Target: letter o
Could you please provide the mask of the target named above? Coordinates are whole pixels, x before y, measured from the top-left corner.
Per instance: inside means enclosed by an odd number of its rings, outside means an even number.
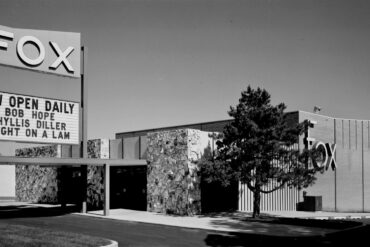
[[[9,104],[11,107],[15,107],[16,105],[16,100],[14,96],[10,96],[9,99]]]
[[[42,63],[45,57],[45,49],[40,40],[32,36],[22,36],[24,37],[20,38],[17,44],[17,53],[21,60],[26,64],[30,66],[36,66]],[[39,52],[39,56],[35,59],[28,58],[25,54],[23,50],[23,48],[26,43],[28,43],[32,44],[37,48]]]
[[[325,157],[325,158],[322,162],[318,163],[316,160],[312,160],[314,165],[315,166],[319,168],[322,168],[325,164],[326,166],[326,164],[328,160],[328,154],[325,144],[322,142],[316,142],[313,146],[312,148],[317,150],[321,147],[322,147]]]

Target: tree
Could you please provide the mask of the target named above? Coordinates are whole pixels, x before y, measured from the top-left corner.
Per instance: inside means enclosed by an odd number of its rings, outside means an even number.
[[[320,169],[313,166],[308,165],[309,158],[313,156],[318,157],[316,152],[308,150],[298,150],[297,145],[299,136],[307,128],[308,122],[296,124],[289,123],[287,115],[284,111],[287,107],[283,103],[273,106],[270,101],[271,96],[266,90],[259,88],[255,90],[248,86],[247,90],[242,92],[238,104],[234,107],[230,107],[228,114],[234,119],[224,129],[223,133],[217,137],[217,150],[215,155],[206,157],[201,161],[203,175],[206,181],[211,182],[218,181],[227,186],[232,181],[239,181],[246,184],[253,193],[254,197],[253,208],[253,217],[259,217],[260,213],[260,197],[261,193],[270,193],[279,189],[286,185],[292,187],[306,187],[312,184],[315,180],[315,173]],[[267,190],[267,185],[273,181],[275,186]]]

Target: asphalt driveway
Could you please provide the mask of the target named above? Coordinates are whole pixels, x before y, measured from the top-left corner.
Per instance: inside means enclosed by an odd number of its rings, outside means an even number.
[[[153,224],[89,217],[72,214],[68,211],[62,211],[54,209],[36,208],[0,207],[0,221],[4,223],[25,225],[85,234],[116,240],[120,247],[125,246],[265,246],[269,245],[300,246],[332,246],[354,240],[359,241],[362,239],[366,239],[370,232],[368,227],[356,227],[349,230],[337,229],[330,231],[330,235],[298,236],[281,235],[277,236],[267,235],[262,232],[255,234],[232,232],[224,232],[168,226]],[[294,222],[288,222],[280,225],[284,228],[287,224],[294,228]],[[279,223],[274,222],[272,227],[279,227]]]

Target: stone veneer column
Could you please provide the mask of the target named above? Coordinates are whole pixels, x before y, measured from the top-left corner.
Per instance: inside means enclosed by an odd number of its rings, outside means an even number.
[[[88,210],[99,209],[103,209],[104,199],[104,167],[99,166],[87,165],[87,202]],[[109,139],[96,139],[94,140],[88,140],[88,158],[92,158],[109,159]]]
[[[19,201],[49,203],[58,203],[58,193],[60,185],[58,178],[60,175],[57,167],[41,167],[37,165],[16,165],[16,199]],[[60,146],[56,145],[46,146],[29,148],[17,149],[16,152],[16,156],[21,157],[60,157]]]
[[[198,130],[190,129],[179,129],[175,130],[148,133],[147,137],[148,139],[147,159],[148,163],[147,184],[147,211],[160,212],[169,214],[186,215],[193,215],[201,213],[200,168],[196,161],[200,159],[205,149],[212,146],[212,139],[208,137],[209,133]]]
[[[61,173],[61,169],[58,167],[44,167],[36,165],[16,165],[16,199],[19,201],[26,201],[42,203],[60,203]],[[87,171],[87,204],[89,210],[94,209],[102,209],[104,200],[104,176],[103,167],[95,166],[88,166]],[[61,145],[52,145],[50,146],[42,146],[27,148],[21,148],[16,150],[16,156],[21,157],[56,157],[60,158],[62,155]],[[109,140],[107,139],[88,140],[88,158],[109,158]],[[66,169],[71,169],[75,171],[79,171],[79,168],[69,167]],[[74,188],[77,190],[80,188]]]

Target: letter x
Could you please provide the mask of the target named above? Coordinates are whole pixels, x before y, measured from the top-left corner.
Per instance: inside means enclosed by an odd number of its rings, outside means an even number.
[[[49,42],[54,51],[58,57],[51,66],[49,67],[53,69],[57,69],[62,62],[69,73],[70,72],[74,72],[73,68],[72,67],[68,61],[67,58],[73,51],[75,49],[72,47],[68,47],[63,53],[56,42]]]
[[[329,163],[328,161],[326,169],[328,169],[329,165],[331,165],[333,171],[334,170],[337,168],[336,159],[335,161],[336,144],[334,144],[326,143],[326,148],[328,153],[329,159]]]

